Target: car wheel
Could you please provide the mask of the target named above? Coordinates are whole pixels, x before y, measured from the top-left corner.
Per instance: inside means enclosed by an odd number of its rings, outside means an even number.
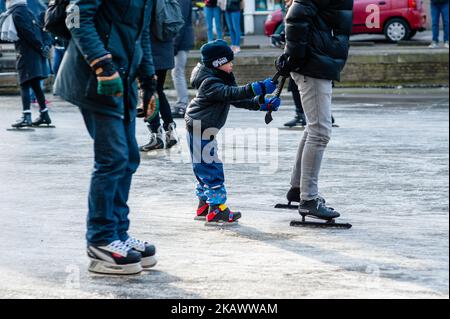
[[[404,21],[400,19],[393,19],[389,21],[388,21],[384,29],[384,33],[386,38],[389,42],[397,42],[408,39],[409,34],[410,35],[411,31],[409,25]]]

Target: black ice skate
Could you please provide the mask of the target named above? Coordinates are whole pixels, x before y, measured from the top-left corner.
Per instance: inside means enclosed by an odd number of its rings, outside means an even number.
[[[125,244],[141,254],[141,264],[142,268],[147,269],[151,268],[155,266],[156,266],[157,262],[155,255],[156,255],[156,249],[154,245],[147,243],[149,242],[142,241],[132,237],[129,237],[127,241],[125,241]]]
[[[239,220],[243,215],[239,212],[233,213],[225,204],[217,206],[212,206],[209,208],[209,212],[206,218],[206,226],[224,226],[224,227],[237,225]]]
[[[32,124],[31,112],[29,112],[25,111],[20,119],[16,121],[17,122],[11,125],[12,128],[7,130],[31,130]]]
[[[207,216],[209,212],[209,204],[202,200],[200,200],[199,203],[196,214],[195,220],[204,221],[205,221]]]
[[[165,134],[166,141],[165,145],[168,150],[177,144],[178,144],[179,140],[179,138],[176,131],[176,125],[173,121],[173,123],[169,124],[167,132]]]
[[[284,126],[289,128],[298,127],[304,127],[307,125],[305,115],[302,113],[298,113],[295,117],[295,118],[288,122],[284,124]]]
[[[141,254],[130,247],[123,242],[118,240],[106,246],[88,246],[87,252],[90,259],[89,271],[95,273],[113,275],[131,275],[140,273],[142,271],[141,258]]]
[[[33,127],[39,127],[54,128],[54,126],[50,126],[52,122],[48,112],[48,109],[44,109],[46,110],[40,111],[39,117],[32,123]]]
[[[288,204],[278,204],[274,207],[277,209],[285,209],[298,210],[299,206],[291,203],[294,203],[292,202],[298,203],[301,201],[300,196],[300,188],[295,187],[291,187],[286,196],[288,201]],[[322,196],[318,196],[318,199],[325,205],[326,201]]]
[[[353,226],[349,224],[340,224],[335,222],[336,218],[340,217],[340,214],[332,208],[327,207],[320,199],[316,199],[309,201],[301,201],[299,207],[299,212],[302,217],[302,221],[292,221],[290,225],[296,227],[328,227],[349,229]],[[306,217],[310,217],[316,219],[323,220],[326,222],[312,222],[306,221]]]

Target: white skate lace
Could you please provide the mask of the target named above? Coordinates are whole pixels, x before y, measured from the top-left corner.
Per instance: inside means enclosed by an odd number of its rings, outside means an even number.
[[[132,248],[142,252],[145,251],[146,246],[146,242],[140,240],[133,237],[129,237],[125,244]]]
[[[113,242],[104,248],[104,249],[113,253],[115,253],[119,254],[124,257],[125,257],[129,254],[127,253],[133,248],[126,244],[126,243],[119,240]]]

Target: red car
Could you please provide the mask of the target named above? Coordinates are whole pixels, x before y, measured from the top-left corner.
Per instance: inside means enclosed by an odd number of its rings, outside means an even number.
[[[423,0],[354,0],[354,13],[352,34],[384,34],[389,42],[395,42],[411,39],[417,32],[424,31],[427,18],[423,8]],[[265,34],[268,36],[279,32],[278,28],[283,28],[283,16],[281,8],[268,16],[265,25]],[[376,20],[379,16],[379,21]]]

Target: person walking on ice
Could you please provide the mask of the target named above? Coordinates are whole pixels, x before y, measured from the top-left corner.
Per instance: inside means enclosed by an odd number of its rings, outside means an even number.
[[[278,97],[269,98],[264,95],[273,93],[276,89],[276,84],[270,79],[241,86],[237,86],[233,73],[233,65],[234,53],[225,41],[221,40],[207,43],[201,47],[202,62],[198,64],[192,72],[191,81],[192,86],[199,91],[188,107],[185,118],[187,127],[188,139],[193,165],[193,170],[198,183],[196,192],[199,202],[196,219],[201,220],[206,220],[206,225],[233,225],[241,218],[241,213],[232,211],[226,206],[227,196],[223,167],[223,163],[218,158],[216,137],[220,129],[225,125],[231,105],[241,108],[257,111],[277,111],[281,103]]]

